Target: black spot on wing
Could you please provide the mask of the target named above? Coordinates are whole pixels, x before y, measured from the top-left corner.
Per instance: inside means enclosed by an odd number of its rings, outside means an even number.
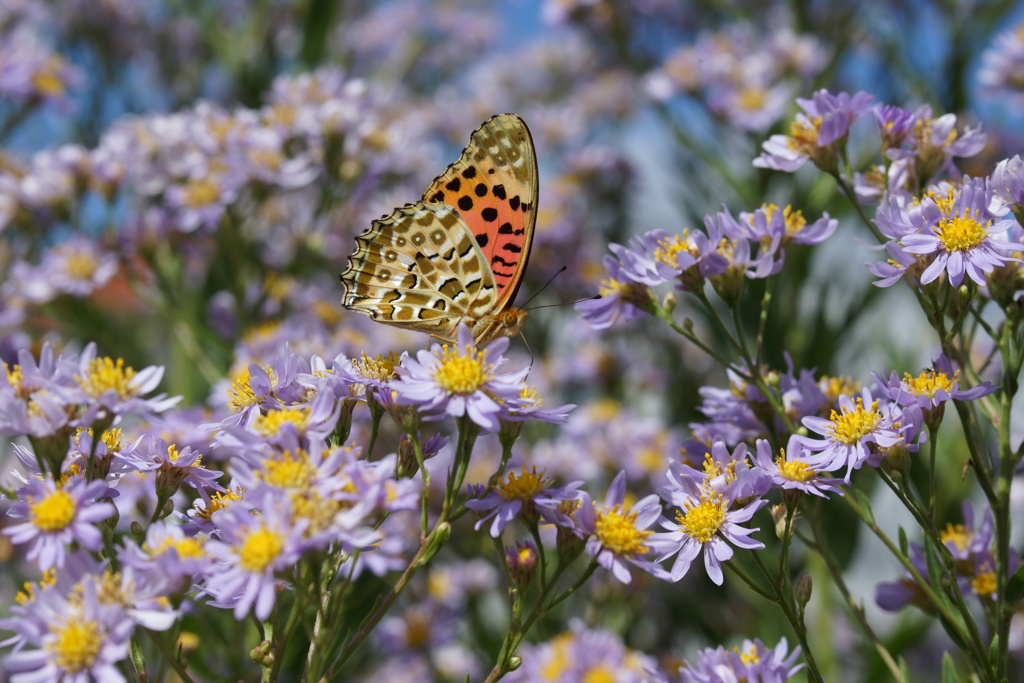
[[[486,221],[489,222],[495,221],[498,215],[498,213],[496,209],[492,207],[487,207],[482,210],[481,213],[482,218]]]
[[[439,191],[432,195],[429,199],[429,201],[434,202],[443,202],[444,196],[444,191]]]
[[[445,188],[453,192],[458,192],[461,186],[461,182],[460,178],[456,177],[446,183]]]
[[[478,183],[475,188],[474,191],[477,196],[480,197],[486,196],[488,189],[486,184],[482,183]]]
[[[499,263],[507,267],[515,268],[517,261],[506,261],[498,255],[493,256],[491,261],[493,270],[493,263]]]
[[[505,222],[500,226],[498,230],[499,234],[513,234],[514,232],[511,223]]]
[[[504,186],[499,184],[494,186],[492,190],[493,195],[500,200],[504,200],[507,198],[506,193]]]
[[[520,197],[517,195],[509,200],[509,204],[510,208],[514,211],[518,210],[520,203]]]
[[[467,195],[460,197],[457,204],[459,209],[463,211],[470,211],[473,207],[473,202],[472,198]]]
[[[475,166],[469,166],[462,172],[462,176],[467,179],[473,179],[477,174],[477,170]]]
[[[476,240],[479,246],[482,248],[486,247],[489,241],[489,237],[485,232],[480,234],[476,235]]]
[[[511,242],[508,242],[501,246],[502,250],[507,251],[513,253],[521,253],[522,249],[517,245]]]

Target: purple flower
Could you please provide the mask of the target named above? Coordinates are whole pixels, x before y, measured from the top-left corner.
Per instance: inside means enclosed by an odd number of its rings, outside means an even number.
[[[960,371],[953,369],[951,361],[943,353],[933,362],[933,368],[924,370],[916,378],[904,372],[903,380],[899,379],[896,372],[892,370],[887,383],[874,374],[881,396],[902,406],[915,405],[926,411],[936,408],[952,399],[965,401],[977,399],[997,391],[998,387],[986,381],[968,389],[960,389]]]
[[[792,652],[788,652],[788,643],[783,637],[775,648],[769,650],[760,639],[744,640],[741,647],[728,650],[721,646],[717,648],[706,648],[698,652],[696,666],[687,661],[679,671],[682,683],[725,683],[741,681],[768,683],[783,683],[791,679],[805,664],[794,665],[802,649],[797,646]]]
[[[70,544],[76,543],[89,550],[98,551],[102,543],[102,534],[95,524],[109,518],[116,511],[111,503],[96,500],[110,495],[106,482],[101,480],[87,482],[81,478],[73,478],[58,487],[50,477],[43,479],[33,477],[17,491],[17,500],[8,512],[12,518],[24,521],[2,530],[15,545],[30,544],[26,559],[37,562],[42,571],[63,566]]]
[[[927,195],[921,199],[919,212],[907,213],[907,217],[914,223],[920,232],[905,234],[900,241],[906,252],[934,258],[921,275],[921,284],[928,284],[946,272],[951,286],[959,286],[966,275],[979,285],[985,285],[985,273],[990,273],[996,268],[1020,259],[1001,255],[996,250],[1024,250],[1024,245],[993,238],[1014,226],[1012,219],[999,220],[989,210],[993,192],[985,180],[966,177],[959,190],[951,188],[946,197]]]
[[[181,397],[167,397],[164,393],[147,399],[142,396],[156,388],[163,376],[163,367],[151,366],[139,371],[125,365],[122,359],[114,360],[108,357],[96,358],[96,343],[88,343],[79,358],[79,374],[75,376],[82,395],[82,402],[87,405],[87,417],[81,418],[83,422],[108,415],[117,416],[133,414],[149,419],[156,413],[162,412],[172,407],[180,401]]]
[[[1011,29],[1003,31],[996,35],[991,46],[982,53],[981,59],[982,65],[975,77],[987,93],[1008,94],[1014,104],[1019,104],[1024,98],[1020,74],[1024,71],[1024,31],[1019,24]]]
[[[644,311],[649,310],[654,295],[649,286],[631,281],[625,268],[616,258],[605,255],[603,262],[609,276],[603,280],[598,290],[599,297],[578,302],[574,307],[584,321],[599,330],[608,329],[618,322],[627,323],[640,316]]]
[[[254,508],[242,500],[213,513],[211,518],[217,529],[217,536],[206,543],[205,550],[216,561],[204,579],[203,589],[215,599],[211,604],[218,607],[233,608],[235,618],[240,621],[254,608],[257,619],[266,620],[270,615],[276,600],[276,586],[279,575],[286,576],[292,571],[306,548],[304,533],[309,521],[294,517],[290,500],[269,489],[262,489],[249,494],[256,508],[261,514],[256,516],[251,513]]]
[[[839,147],[845,144],[851,124],[871,108],[872,96],[865,92],[859,92],[852,96],[844,92],[834,95],[823,89],[816,92],[810,100],[798,98],[797,102],[803,110],[791,125],[789,136],[774,135],[763,144],[764,152],[752,162],[755,167],[791,172],[796,170],[809,160],[825,172],[838,173]]]
[[[216,482],[224,474],[219,471],[206,469],[202,464],[202,454],[187,446],[180,450],[173,444],[168,444],[165,440],[147,435],[137,447],[117,454],[117,458],[129,468],[141,472],[155,472],[156,480],[156,490],[161,497],[170,497],[184,484],[194,488],[204,500],[209,500],[210,491],[226,491]]]
[[[663,683],[667,680],[658,669],[658,663],[653,657],[626,647],[620,636],[609,630],[587,628],[581,620],[573,619],[568,630],[546,641],[533,644],[524,643],[520,648],[523,664],[520,668],[503,678],[510,683],[536,683],[540,681],[585,682],[614,681],[618,683]]]
[[[986,135],[981,132],[981,127],[966,127],[962,134],[956,131],[957,118],[955,114],[946,114],[936,119],[932,119],[932,108],[928,105],[922,105],[914,114],[916,119],[906,140],[906,146],[900,149],[889,149],[886,154],[891,161],[912,160],[916,181],[919,186],[923,186],[940,172],[951,176],[957,172],[952,160],[953,157],[968,157],[977,154],[985,145]]]
[[[141,546],[131,541],[126,541],[118,554],[119,561],[126,567],[130,567],[140,574],[166,586],[169,591],[173,592],[190,587],[193,580],[206,574],[214,560],[206,553],[204,546],[208,537],[201,534],[186,536],[182,526],[158,520],[147,528],[145,541]]]
[[[1018,154],[1013,157],[1000,161],[997,165],[990,178],[991,186],[993,193],[993,202],[989,208],[995,215],[1001,215],[1010,209],[1024,207],[1024,162]]]
[[[913,419],[913,411],[901,411],[895,403],[888,403],[880,406],[879,401],[873,399],[869,390],[863,389],[862,396],[855,399],[843,394],[838,398],[839,410],[833,410],[829,419],[812,416],[803,417],[802,425],[825,438],[794,437],[799,443],[815,454],[803,458],[804,462],[821,471],[835,471],[846,467],[845,481],[849,481],[849,473],[865,464],[875,464],[885,450],[901,444],[914,451],[917,447],[907,442],[909,434],[916,433],[920,418]]]
[[[787,449],[782,449],[779,456],[772,458],[771,448],[767,440],[759,439],[756,445],[756,465],[771,478],[774,487],[783,489],[796,490],[828,499],[827,492],[844,493],[837,486],[846,482],[838,478],[823,477],[814,467],[806,461],[808,453],[802,445],[791,438]]]
[[[696,477],[680,463],[671,461],[668,475],[669,485],[658,491],[662,499],[678,508],[674,520],[663,518],[658,522],[669,531],[652,534],[649,540],[650,549],[659,554],[658,562],[677,556],[667,577],[673,582],[681,580],[703,549],[706,570],[710,579],[719,586],[724,580],[721,563],[733,557],[733,550],[728,543],[747,549],[760,549],[765,547],[763,543],[748,538],[757,528],[749,529],[738,526],[750,520],[754,513],[768,502],[758,497],[739,509],[730,509],[734,501],[717,492],[702,477]]]
[[[396,401],[400,404],[419,406],[436,420],[445,416],[458,417],[466,416],[488,432],[498,431],[499,419],[507,416],[509,403],[515,405],[529,369],[504,373],[497,372],[508,360],[501,356],[508,346],[508,338],[501,338],[489,344],[485,350],[477,349],[468,326],[460,324],[455,345],[434,345],[430,351],[419,351],[415,359],[409,358],[399,371],[400,379],[390,385],[397,395]]]
[[[12,674],[10,681],[20,683],[37,683],[45,681],[109,681],[113,683],[123,683],[125,679],[118,666],[129,656],[129,640],[136,626],[123,608],[106,603],[105,597],[108,587],[99,576],[89,576],[80,581],[78,590],[66,594],[56,590],[46,590],[23,616],[7,620],[7,627],[16,630],[25,637],[25,644],[37,646],[18,649],[4,660],[5,669]]]
[[[874,109],[874,113],[878,126],[878,130],[882,143],[883,151],[893,148],[900,148],[906,138],[912,131],[918,119],[917,114],[894,105],[881,104]]]
[[[561,488],[550,488],[551,479],[544,477],[546,470],[537,471],[535,466],[528,470],[524,465],[518,474],[514,471],[509,472],[485,497],[471,499],[466,502],[466,507],[479,512],[490,511],[478,521],[474,528],[478,530],[489,519],[493,519],[489,534],[496,539],[508,524],[518,516],[529,524],[534,524],[540,519],[553,523],[572,525],[557,508],[563,501],[576,499],[580,496],[576,490],[583,482],[573,482]]]
[[[661,506],[656,495],[652,494],[638,501],[631,508],[624,505],[626,481],[625,473],[621,472],[613,479],[602,506],[597,506],[586,493],[582,493],[577,518],[580,529],[589,537],[586,544],[586,551],[597,563],[610,572],[621,582],[627,584],[632,582],[628,564],[659,576],[662,570],[643,556],[649,551],[646,540],[654,533],[646,529],[661,516]]]

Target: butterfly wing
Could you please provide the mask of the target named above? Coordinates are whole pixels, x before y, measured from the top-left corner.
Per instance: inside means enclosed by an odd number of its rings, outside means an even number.
[[[535,151],[530,133],[524,122],[515,114],[501,114],[493,117],[481,125],[471,136],[469,143],[458,160],[436,178],[424,194],[423,199],[428,202],[441,202],[457,209],[459,215],[471,231],[492,273],[498,292],[493,312],[499,313],[514,300],[527,263],[535,226],[538,195],[538,174]]]
[[[389,215],[372,222],[369,229],[356,238],[357,248],[350,258],[347,269],[340,275],[344,290],[342,300],[343,305],[382,323],[424,331],[442,338],[453,339],[458,323],[476,321],[493,311],[497,303],[498,291],[493,275],[472,232],[458,213],[446,204],[418,202],[398,208]]]

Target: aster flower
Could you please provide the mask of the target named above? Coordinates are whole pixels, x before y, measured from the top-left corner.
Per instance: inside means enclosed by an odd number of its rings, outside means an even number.
[[[98,580],[83,580],[79,592],[65,596],[56,591],[47,591],[20,620],[37,622],[35,626],[10,624],[22,633],[31,634],[27,646],[9,655],[4,661],[5,668],[12,673],[12,682],[26,683],[38,681],[99,680],[120,683],[126,680],[117,666],[129,656],[129,640],[134,630],[134,623],[123,610],[104,604],[99,597],[101,585]]]
[[[701,469],[696,469],[684,463],[671,462],[670,467],[675,479],[686,477],[703,482],[702,485],[726,499],[733,501],[761,496],[771,489],[771,481],[760,468],[750,466],[748,459],[748,446],[744,443],[739,443],[731,453],[725,441],[715,440],[704,456]]]
[[[275,603],[278,575],[287,576],[294,568],[306,547],[303,535],[308,522],[294,517],[290,500],[269,490],[252,492],[250,497],[255,507],[262,514],[254,516],[249,505],[241,501],[214,512],[211,518],[217,529],[217,536],[206,542],[205,550],[216,561],[202,584],[204,591],[214,598],[211,604],[218,607],[233,608],[235,618],[240,621],[253,609],[257,619],[267,620]]]
[[[573,619],[568,630],[544,642],[532,644],[524,643],[519,648],[523,665],[503,678],[511,683],[534,683],[538,681],[613,681],[617,683],[665,683],[666,679],[659,669],[655,658],[638,651],[627,648],[620,637],[612,631],[596,628],[587,628],[581,620]]]
[[[989,210],[996,215],[1002,215],[1012,208],[1017,214],[1024,206],[1024,163],[1019,154],[998,163],[990,178],[993,195]]]
[[[894,148],[899,149],[906,139],[913,131],[918,119],[917,113],[889,104],[880,104],[873,110],[877,125],[883,152]]]
[[[50,249],[43,258],[38,269],[37,276],[42,278],[57,292],[64,293],[77,297],[85,297],[108,282],[116,273],[118,266],[118,259],[114,254],[101,251],[96,242],[76,236]]]
[[[1024,245],[993,238],[1012,227],[1014,221],[1007,219],[1000,220],[989,211],[992,193],[985,180],[966,177],[958,190],[950,188],[945,197],[930,193],[922,197],[918,211],[906,212],[905,216],[920,231],[903,235],[899,242],[907,253],[933,258],[921,276],[921,284],[928,284],[946,272],[951,286],[959,286],[966,275],[979,285],[985,285],[985,274],[1018,259],[1000,254],[997,250],[1024,250]]]
[[[903,406],[915,405],[926,411],[936,409],[949,400],[958,400],[965,401],[977,399],[997,391],[998,387],[986,381],[968,389],[960,389],[960,371],[953,369],[952,363],[944,353],[933,361],[933,368],[922,371],[918,376],[914,377],[907,373],[900,380],[895,371],[891,371],[887,383],[874,374],[880,395]]]
[[[791,438],[789,445],[786,449],[781,449],[779,455],[773,459],[770,444],[765,440],[759,439],[756,444],[756,465],[771,478],[773,486],[785,490],[794,490],[828,499],[827,493],[834,492],[843,495],[842,490],[837,486],[847,483],[841,479],[822,476],[812,465],[805,461],[808,454],[805,448]]]
[[[33,477],[17,490],[17,499],[7,514],[17,520],[25,520],[2,530],[15,545],[30,544],[27,555],[28,560],[36,562],[42,570],[63,566],[70,544],[76,543],[89,550],[98,551],[102,543],[102,535],[96,525],[114,514],[115,508],[111,503],[97,500],[111,495],[106,482],[101,480],[87,482],[82,478],[73,478],[58,486],[51,477],[37,478]]]
[[[866,463],[870,465],[877,464],[885,450],[898,445],[906,445],[909,450],[916,450],[916,446],[908,441],[908,436],[915,432],[920,419],[913,419],[913,411],[901,411],[894,402],[881,405],[879,401],[873,399],[870,390],[864,389],[861,396],[855,399],[845,394],[838,397],[839,410],[833,410],[828,419],[812,416],[803,417],[802,423],[809,430],[825,438],[795,437],[800,444],[813,452],[802,460],[820,471],[834,471],[846,468],[844,479],[848,481],[851,472]]]
[[[982,65],[976,77],[984,90],[990,93],[1008,94],[1016,102],[1021,101],[1024,97],[1020,74],[1024,71],[1024,24],[1019,24],[1011,29],[1001,32],[994,37],[993,44],[982,53],[981,58]]]
[[[912,277],[914,282],[918,282],[924,269],[915,257],[905,251],[903,247],[895,242],[888,242],[883,246],[890,257],[886,262],[865,263],[865,268],[871,274],[879,278],[871,284],[881,288],[891,286],[905,277]]]
[[[170,593],[189,588],[194,578],[203,576],[211,567],[213,560],[205,551],[206,536],[202,534],[186,536],[182,526],[158,520],[147,527],[145,541],[141,546],[131,541],[126,541],[117,554],[122,566],[131,568],[136,572],[166,586]]]
[[[478,530],[489,519],[493,519],[489,534],[496,539],[508,524],[518,516],[528,524],[534,524],[541,519],[550,523],[561,523],[565,521],[557,506],[563,501],[576,499],[580,494],[575,490],[581,485],[581,481],[572,482],[560,488],[550,488],[551,479],[545,477],[546,470],[538,471],[535,465],[529,471],[524,465],[518,474],[514,471],[508,472],[485,497],[472,498],[466,502],[466,507],[472,510],[488,513],[478,520],[474,528]]]
[[[678,462],[671,462],[668,473],[669,485],[657,491],[660,497],[678,509],[673,520],[663,518],[658,521],[667,531],[653,534],[648,540],[649,548],[659,555],[657,563],[676,556],[668,577],[672,582],[681,580],[703,549],[705,566],[709,578],[719,586],[724,580],[721,563],[732,558],[733,551],[726,541],[744,549],[760,549],[765,547],[763,543],[748,538],[757,528],[749,529],[738,526],[750,520],[754,513],[768,503],[764,499],[756,498],[738,509],[730,509],[734,501],[726,498],[708,485],[703,476],[695,477]]]
[[[957,118],[955,114],[947,114],[934,119],[930,105],[923,105],[914,112],[915,118],[910,133],[906,138],[904,147],[900,149],[889,149],[886,154],[891,161],[912,160],[914,177],[918,186],[923,186],[940,173],[952,176],[957,172],[952,157],[967,157],[976,155],[985,146],[986,136],[979,127],[966,127],[962,133],[956,130]]]
[[[206,469],[202,463],[202,454],[187,446],[180,450],[173,444],[169,444],[161,438],[146,436],[136,448],[118,453],[118,457],[129,469],[141,472],[155,472],[157,493],[161,499],[168,498],[176,493],[183,484],[195,489],[204,500],[209,500],[210,491],[225,491],[216,481],[224,474],[218,471]]]
[[[430,351],[419,351],[415,359],[409,358],[399,371],[400,379],[391,385],[399,404],[418,406],[430,415],[427,419],[440,419],[445,416],[458,417],[465,416],[488,432],[498,431],[500,417],[507,415],[506,403],[517,401],[529,368],[513,372],[497,372],[507,361],[502,355],[509,345],[508,338],[503,337],[489,344],[485,350],[476,348],[468,325],[459,325],[456,345],[434,345]]]
[[[235,413],[217,424],[208,426],[219,428],[237,425],[247,426],[256,420],[263,410],[302,403],[306,389],[296,382],[296,378],[303,369],[303,359],[288,350],[276,357],[272,364],[264,365],[252,362],[236,373],[226,391],[228,398],[227,405]]]
[[[696,665],[687,662],[679,671],[682,683],[730,683],[736,681],[759,681],[765,683],[784,683],[797,673],[805,664],[794,664],[802,651],[799,646],[788,652],[788,643],[783,637],[775,647],[769,650],[759,638],[752,641],[745,639],[740,647],[727,650],[721,646],[717,648],[707,648],[698,652]]]
[[[597,298],[585,300],[577,303],[574,307],[582,319],[598,330],[608,329],[618,322],[627,323],[638,317],[644,312],[650,311],[654,295],[649,286],[632,281],[624,266],[613,256],[604,256],[603,263],[609,275],[600,285]]]
[[[79,422],[110,416],[114,417],[133,414],[152,419],[153,413],[163,412],[178,403],[182,397],[170,397],[160,394],[147,399],[143,396],[157,387],[163,377],[163,367],[151,366],[139,371],[125,365],[122,359],[114,360],[108,357],[96,357],[96,343],[88,343],[79,358],[79,372],[75,379],[81,391],[82,401],[87,407],[87,413]]]
[[[843,91],[834,95],[823,89],[816,92],[810,100],[798,98],[797,102],[803,110],[791,125],[789,136],[774,135],[763,144],[764,152],[753,161],[754,167],[793,172],[809,160],[822,170],[832,173],[838,172],[839,147],[845,144],[851,125],[871,108],[872,96],[865,92],[859,92],[851,96]]]
[[[597,563],[610,572],[621,582],[627,584],[631,582],[630,565],[656,575],[660,575],[660,568],[644,557],[650,548],[645,544],[653,532],[646,530],[661,515],[661,506],[656,495],[649,495],[628,507],[624,504],[626,483],[625,472],[620,472],[613,480],[602,505],[596,505],[584,491],[581,495],[580,506],[576,516],[580,529],[589,537],[586,544],[586,551]]]

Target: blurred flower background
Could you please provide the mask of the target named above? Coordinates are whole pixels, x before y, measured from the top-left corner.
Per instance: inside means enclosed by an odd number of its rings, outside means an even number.
[[[380,325],[341,308],[338,275],[369,221],[419,197],[485,119],[502,111],[519,114],[532,131],[541,174],[535,238],[518,305],[530,299],[527,326],[505,354],[550,407],[576,404],[565,425],[526,424],[508,466],[543,469],[555,492],[581,480],[598,502],[623,470],[630,490],[606,506],[629,506],[674,482],[668,460],[701,466],[716,434],[732,445],[758,435],[743,384],[643,309],[619,271],[676,238],[707,278],[722,272],[711,252],[738,230],[762,249],[739,263],[740,273],[779,274],[767,317],[759,322],[761,280],[749,279],[743,305],[749,333],[763,325],[762,360],[812,408],[791,405],[794,422],[838,398],[829,383],[870,384],[872,370],[922,367],[938,354],[907,289],[874,287],[863,263],[885,260],[831,178],[812,167],[849,161],[855,170],[879,150],[870,125],[851,128],[848,160],[818,158],[797,146],[799,123],[826,114],[822,101],[797,106],[819,90],[864,92],[927,120],[941,134],[904,144],[905,172],[924,180],[986,174],[1024,147],[1019,107],[1024,89],[1024,11],[1008,2],[903,2],[689,3],[670,0],[349,0],[253,1],[6,0],[0,7],[0,348],[11,388],[16,367],[54,395],[22,415],[0,390],[0,450],[13,470],[45,436],[75,434],[63,393],[99,352],[138,370],[138,393],[162,394],[105,409],[125,418],[123,445],[106,440],[95,452],[124,450],[115,504],[121,531],[156,514],[170,499],[145,472],[178,468],[190,500],[213,492],[190,458],[243,482],[271,453],[240,435],[267,405],[294,406],[337,357],[349,358],[358,383],[373,405],[378,354],[424,349],[426,336]],[[715,669],[764,662],[756,680],[800,679],[784,638],[794,639],[782,617],[745,585],[694,571],[670,584],[615,559],[629,584],[603,572],[533,629],[519,652],[524,665],[506,681],[715,681]],[[346,681],[483,680],[504,637],[502,566],[491,550],[490,518],[474,534],[465,527],[412,582],[345,671]],[[902,577],[903,567],[885,560],[845,508],[821,506],[819,522],[884,641],[928,681],[938,677],[945,632],[920,613],[883,614],[873,605],[875,585]],[[351,614],[364,615],[417,548],[417,505],[389,488],[380,525],[347,529],[352,547],[380,543],[355,563]],[[807,616],[818,664],[829,680],[870,681],[886,677],[880,655],[856,636],[841,595],[822,581]],[[229,638],[189,660],[196,680],[257,680],[248,650],[260,644],[254,627],[225,610],[218,625]],[[7,615],[24,580],[38,581],[37,563],[60,567],[52,541],[3,536],[0,594]],[[936,466],[940,520],[962,521],[964,445],[953,438],[942,444]],[[720,340],[711,315],[684,296],[704,287],[680,277],[677,315],[702,340]],[[469,464],[468,484],[485,484],[502,456],[498,435],[483,435]],[[856,196],[871,203],[902,181],[884,167],[858,177]],[[343,405],[351,419],[349,443],[365,445],[381,415]],[[456,445],[442,428],[424,431],[424,454],[451,463]],[[302,440],[333,429],[339,413],[312,404]],[[888,239],[898,240],[906,206],[891,206],[875,222]],[[384,427],[385,450],[403,467],[399,430]],[[114,510],[94,497],[77,512],[106,519]],[[204,589],[223,603],[233,596],[230,576]],[[749,509],[743,523],[771,537],[770,521]],[[898,583],[886,588],[887,606],[914,600]],[[202,627],[183,607],[179,643]],[[290,565],[304,547],[290,535],[279,560]],[[648,274],[660,284],[677,278],[652,258]],[[866,100],[848,103],[849,122],[869,118]],[[150,544],[166,543],[179,532],[150,526]],[[14,528],[27,513],[16,502],[0,524]],[[80,368],[63,368],[52,354],[79,354]],[[1014,621],[1011,647],[1024,649],[1024,626]],[[788,238],[770,249],[773,216]],[[94,551],[99,541],[83,534],[67,540]],[[834,478],[803,489],[833,492]],[[773,134],[790,142],[760,147]],[[274,509],[265,524],[292,513]],[[825,572],[811,556],[806,572]],[[920,166],[928,143],[933,166]],[[247,632],[240,648],[231,629]],[[35,481],[34,497],[51,495]]]

